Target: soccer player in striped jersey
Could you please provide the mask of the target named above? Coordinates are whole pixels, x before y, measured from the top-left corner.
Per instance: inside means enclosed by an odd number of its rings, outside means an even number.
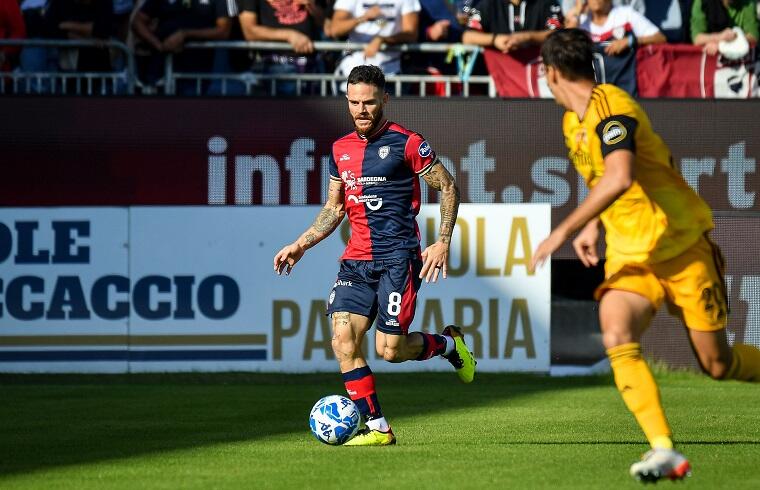
[[[415,314],[417,292],[422,280],[436,282],[439,276],[446,279],[450,242],[459,207],[459,193],[453,178],[421,135],[385,119],[383,109],[388,100],[383,72],[375,66],[363,65],[353,69],[348,78],[347,99],[355,130],[334,142],[330,158],[330,176],[327,202],[310,228],[295,241],[278,252],[274,258],[274,271],[289,273],[307,250],[332,233],[347,213],[351,226],[351,237],[343,255],[335,285],[329,296],[327,313],[332,317],[333,333],[332,346],[339,363],[347,391],[362,413],[366,427],[345,444],[351,446],[379,446],[395,444],[396,438],[382,412],[375,388],[375,379],[362,351],[362,340],[374,321],[376,352],[389,362],[422,361],[441,355],[453,365],[461,381],[468,383],[473,380],[476,362],[464,342],[461,331],[453,325],[447,326],[440,335],[408,331]],[[421,252],[419,230],[415,219],[420,207],[420,177],[440,192],[441,221],[438,240]]]
[[[597,245],[600,224],[605,227],[607,249],[604,281],[596,291],[603,339],[618,390],[649,441],[651,450],[629,468],[632,476],[643,481],[656,481],[663,478],[680,479],[690,473],[690,463],[673,445],[671,430],[666,419],[656,383],[641,353],[640,338],[663,301],[686,325],[691,343],[703,370],[713,378],[760,382],[760,349],[739,343],[728,346],[725,328],[728,310],[725,285],[723,280],[724,264],[720,251],[707,235],[714,226],[710,208],[685,182],[675,167],[668,147],[654,131],[645,112],[626,92],[612,85],[595,83],[591,41],[582,30],[569,29],[553,33],[541,47],[547,82],[558,103],[567,110],[563,122],[563,131],[571,160],[590,188],[588,196],[537,248],[532,259],[532,269],[541,264],[578,230],[573,247],[586,267],[598,264]]]

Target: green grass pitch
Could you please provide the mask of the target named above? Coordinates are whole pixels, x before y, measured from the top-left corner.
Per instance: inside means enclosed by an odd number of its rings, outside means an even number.
[[[613,387],[610,376],[561,378],[527,375],[479,374],[472,385],[459,385],[453,373],[377,375],[380,400],[398,438],[398,446],[377,448],[330,447],[317,442],[308,430],[307,415],[313,403],[323,395],[344,392],[339,375],[219,374],[100,376],[0,375],[0,488],[112,489],[191,488],[432,488],[580,488],[620,489],[641,487],[627,475],[629,465],[647,449],[644,438]],[[735,382],[717,382],[694,374],[657,372],[665,405],[680,448],[689,457],[695,472],[683,487],[747,489],[760,489],[760,386]]]

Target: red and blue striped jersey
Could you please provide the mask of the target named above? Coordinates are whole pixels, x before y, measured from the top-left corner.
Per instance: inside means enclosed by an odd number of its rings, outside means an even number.
[[[397,124],[387,121],[367,139],[354,131],[334,142],[330,159],[330,179],[343,182],[345,193],[345,206],[351,227],[351,237],[341,259],[371,260],[401,257],[415,257],[420,255],[420,237],[416,219],[420,206],[420,189],[419,176],[429,171],[436,159],[435,153],[420,134],[410,131]]]

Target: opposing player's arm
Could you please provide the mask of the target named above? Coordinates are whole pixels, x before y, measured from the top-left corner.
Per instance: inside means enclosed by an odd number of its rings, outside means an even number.
[[[330,177],[328,192],[328,197],[326,203],[317,216],[314,222],[296,241],[280,250],[274,257],[274,269],[279,275],[284,271],[287,275],[308,249],[314,246],[332,233],[338,226],[345,216],[344,193],[343,183],[339,180]]]
[[[540,243],[533,255],[531,263],[531,272],[540,265],[574,233],[596,218],[617,199],[630,188],[634,181],[635,145],[635,135],[638,125],[637,119],[624,115],[615,115],[601,121],[597,127],[597,133],[601,142],[601,149],[604,160],[604,173],[583,202],[564,220],[554,229],[548,238]]]
[[[426,282],[436,281],[440,270],[443,278],[447,278],[447,265],[451,238],[456,221],[460,202],[459,191],[453,177],[437,159],[421,175],[428,185],[435,189],[441,191],[440,204],[441,221],[438,241],[426,248],[422,254],[423,264],[419,277],[425,278]]]

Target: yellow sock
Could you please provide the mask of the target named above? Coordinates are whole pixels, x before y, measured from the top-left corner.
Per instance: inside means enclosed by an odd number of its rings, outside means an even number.
[[[672,448],[671,432],[662,407],[658,388],[646,362],[642,357],[640,343],[628,343],[607,350],[616,385],[627,407],[634,415],[639,425],[653,448]]]
[[[736,343],[733,348],[733,362],[725,379],[732,379],[746,381],[760,382],[760,350],[750,345]]]

